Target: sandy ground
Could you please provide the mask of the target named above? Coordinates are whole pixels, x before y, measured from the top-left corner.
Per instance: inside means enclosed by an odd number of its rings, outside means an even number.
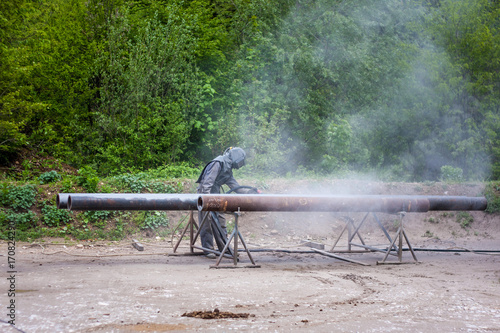
[[[215,261],[198,256],[173,255],[171,248],[145,243],[145,251],[139,252],[126,243],[98,246],[46,245],[42,246],[23,244],[16,255],[16,326],[26,332],[155,332],[178,331],[293,331],[301,329],[324,332],[380,332],[397,331],[418,332],[500,332],[500,256],[458,252],[416,252],[419,263],[395,265],[377,265],[384,253],[337,254],[370,265],[365,266],[311,253],[251,252],[259,268],[244,268],[251,263],[245,253],[241,254],[237,269],[221,269],[209,268]],[[183,314],[195,311],[212,311],[216,309],[237,314],[248,313],[248,318],[210,320],[184,317]],[[453,246],[481,249],[500,249],[500,241],[492,240],[470,243],[460,240]],[[450,248],[450,241],[426,240],[429,248]],[[2,296],[2,318],[6,318],[8,299],[5,292]],[[273,244],[287,250],[308,250],[308,248]],[[403,252],[403,262],[414,262],[409,252]],[[8,290],[10,281],[4,278],[0,286],[3,291]],[[184,254],[190,251],[183,245],[176,253]],[[15,332],[12,328],[2,325],[2,332]],[[3,257],[2,272],[8,271]],[[0,252],[8,252],[3,243]],[[233,265],[228,259],[221,264]],[[391,256],[388,261],[398,261]]]
[[[175,255],[169,240],[141,239],[145,251],[136,251],[130,240],[121,242],[78,242],[51,240],[35,244],[17,243],[15,257],[15,280],[10,279],[7,243],[0,243],[0,260],[1,320],[9,320],[9,302],[15,300],[15,328],[0,323],[0,332],[87,332],[254,331],[288,332],[302,330],[318,332],[500,332],[500,253],[461,252],[467,249],[500,251],[500,217],[479,212],[473,213],[474,222],[466,229],[459,225],[454,214],[433,213],[407,214],[403,219],[411,245],[417,249],[441,249],[449,252],[416,251],[418,262],[414,261],[409,251],[403,252],[403,264],[376,265],[385,255],[380,252],[335,254],[366,264],[348,262],[314,253],[251,252],[259,268],[248,268],[250,261],[246,253],[241,253],[238,268],[226,269],[211,268],[215,261],[199,256],[189,255],[188,241],[184,240]],[[244,213],[239,220],[241,232],[251,249],[279,249],[283,251],[312,251],[303,241],[322,244],[329,250],[343,229],[346,217],[334,214],[304,214]],[[390,244],[373,218],[369,216],[361,230],[364,243],[384,249]],[[248,314],[247,318],[202,319],[182,316],[193,311],[210,311],[217,310],[234,314]],[[395,237],[399,216],[380,214],[379,218],[391,237]],[[335,250],[345,249],[348,242],[344,234]],[[358,225],[364,214],[348,215]],[[13,282],[16,296],[7,296]],[[389,256],[387,261],[398,263],[397,257]],[[231,266],[231,262],[225,259],[222,264]]]

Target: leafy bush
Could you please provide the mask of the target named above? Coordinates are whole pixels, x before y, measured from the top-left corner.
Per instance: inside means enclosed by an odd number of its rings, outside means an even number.
[[[165,178],[169,179],[174,178],[190,178],[197,177],[201,171],[200,168],[192,167],[187,163],[183,162],[181,163],[177,163],[163,166],[156,169],[147,170],[147,174],[151,176],[151,178]]]
[[[490,182],[486,187],[485,192],[485,196],[487,200],[488,203],[486,211],[489,213],[496,213],[500,212],[500,182]]]
[[[47,226],[52,227],[56,227],[65,224],[69,223],[71,219],[70,212],[67,210],[62,209],[58,209],[54,206],[46,203],[45,202],[41,210],[43,216],[43,220]]]
[[[40,184],[45,184],[58,181],[62,179],[61,175],[58,174],[57,171],[53,170],[52,171],[41,174],[39,177]]]
[[[104,228],[106,224],[106,220],[113,215],[114,212],[110,211],[84,211],[82,215],[84,216],[84,220],[85,224],[89,223],[89,222],[95,226],[100,228]]]
[[[7,220],[7,215],[8,213],[2,209],[0,209],[0,227],[6,227],[8,226],[9,222],[8,218]],[[0,228],[1,229],[3,228]]]
[[[15,210],[24,209],[29,209],[35,203],[36,199],[36,190],[33,185],[17,186],[2,184],[1,188],[0,197],[0,203],[4,206],[11,207]]]
[[[15,239],[19,241],[29,241],[30,239],[39,238],[38,228],[35,228],[38,219],[35,213],[29,211],[25,213],[16,213],[9,209],[5,210],[0,208],[0,239],[7,240],[11,239],[12,235],[11,230],[14,229],[15,231]]]
[[[7,183],[4,183],[0,184],[0,204],[3,206],[7,206],[8,201],[7,198],[9,192],[8,185]]]
[[[111,215],[112,217],[113,212],[109,211],[86,211],[82,214],[91,222],[95,222],[99,220],[103,220],[109,218]]]
[[[73,192],[73,188],[74,184],[73,185],[73,180],[70,176],[69,178],[64,178],[61,184],[61,192],[64,193],[69,193]]]
[[[132,191],[134,193],[140,193],[143,191],[150,191],[154,193],[177,193],[182,191],[182,183],[178,182],[174,185],[162,182],[158,180],[149,180],[149,175],[146,173],[139,173],[137,174],[124,174],[112,177],[111,181],[118,187],[122,190],[128,191]]]
[[[156,182],[152,182],[148,185],[148,189],[149,189],[154,193],[178,193],[182,192],[182,184],[181,182],[177,182],[177,183],[172,185],[172,184],[165,183],[158,181],[154,181]]]
[[[447,165],[445,165],[441,167],[441,181],[446,182],[460,182],[464,180],[463,173],[463,169],[457,167],[457,168]]]
[[[141,229],[149,229],[154,230],[160,227],[164,226],[168,226],[169,222],[168,218],[164,212],[155,211],[153,212],[148,212],[144,221],[140,226]]]
[[[93,193],[97,192],[97,186],[99,182],[99,179],[95,170],[94,170],[89,166],[85,166],[78,170],[77,183],[80,186],[84,187],[88,192]]]
[[[14,222],[15,224],[16,231],[26,231],[34,227],[37,220],[36,214],[31,211],[29,211],[25,213],[18,213],[10,212],[12,213],[6,215],[6,222],[11,223],[9,222]]]
[[[146,182],[142,179],[143,177],[139,175],[124,174],[112,177],[111,181],[115,184],[122,189],[129,190],[130,190],[134,193],[141,193],[142,190],[146,188]]]

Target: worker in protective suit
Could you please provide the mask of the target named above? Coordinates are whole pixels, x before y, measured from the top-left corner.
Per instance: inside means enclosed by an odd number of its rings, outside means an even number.
[[[246,154],[244,150],[238,147],[231,147],[226,150],[223,155],[217,157],[207,164],[201,173],[196,183],[199,183],[196,193],[205,194],[213,193],[218,194],[221,192],[221,186],[225,184],[231,189],[235,189],[236,193],[246,193],[247,191],[241,188],[239,184],[233,176],[232,170],[241,168],[245,163]],[[200,227],[200,236],[202,247],[208,249],[213,249],[214,243],[214,230],[216,226],[214,218],[218,219],[222,233],[221,237],[227,240],[226,220],[223,215],[217,212],[199,212],[199,221],[200,225],[207,213],[206,222]],[[205,251],[206,256],[210,258],[216,258],[215,254]],[[218,243],[219,251],[223,250]]]

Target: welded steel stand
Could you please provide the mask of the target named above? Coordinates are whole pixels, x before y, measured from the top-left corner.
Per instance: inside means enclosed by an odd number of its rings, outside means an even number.
[[[179,239],[173,249],[174,254],[176,251],[187,231],[189,229],[190,234],[190,251],[193,255],[194,253],[193,248],[191,245],[193,245],[192,241],[194,233],[194,229],[195,227],[198,231],[198,226],[195,221],[193,215],[193,211],[190,211],[189,221],[188,222],[184,228]]]
[[[387,250],[385,255],[382,261],[377,262],[378,265],[387,264],[401,264],[418,263],[418,261],[409,240],[404,230],[404,226],[403,219],[405,215],[405,212],[400,212],[400,224],[398,230],[394,239],[391,244]],[[402,258],[403,246],[403,237],[406,242],[414,260],[413,262],[403,262]],[[397,251],[398,261],[386,261],[397,240],[399,244]]]
[[[246,268],[260,268],[260,265],[256,265],[246,244],[243,237],[239,231],[238,224],[238,219],[240,215],[239,208],[238,211],[233,213],[235,217],[235,221],[234,228],[218,258],[215,264],[210,266],[210,268],[239,268],[237,267]],[[249,258],[253,265],[238,266],[239,257],[238,252],[238,239],[241,240],[243,247]],[[233,265],[220,265],[221,261],[224,255],[229,248],[231,241],[233,241]]]
[[[205,214],[203,219],[198,226],[195,220],[193,211],[190,211],[190,216],[189,220],[187,224],[184,228],[179,239],[174,247],[173,252],[175,253],[178,247],[182,241],[187,231],[189,230],[190,253],[194,255],[201,255],[205,252],[210,252],[212,253],[219,254],[219,252],[211,249],[204,248],[200,246],[196,246],[195,244],[200,232],[202,225],[206,223],[208,214],[213,214],[213,212],[209,212]],[[214,232],[212,225],[211,227],[218,246],[219,244],[221,249],[225,244],[224,239],[219,235],[223,233],[217,219],[214,215],[214,219],[216,226],[215,228],[217,232]],[[199,249],[205,251],[203,252],[194,252],[195,248]],[[230,257],[232,258],[232,253]]]
[[[356,252],[351,247],[359,247],[365,250],[360,252],[381,252],[385,253],[386,250],[367,245],[361,235],[360,230],[361,228],[367,220],[368,216],[372,214],[374,219],[379,227],[383,232],[386,237],[390,243],[394,244],[393,241],[385,227],[382,224],[376,214],[372,212],[373,213],[366,213],[366,214],[358,225],[356,227],[355,221],[351,218],[347,216],[344,216],[345,224],[343,229],[334,243],[329,252],[335,252],[334,250],[344,233],[347,231],[347,252]],[[357,236],[361,244],[354,243],[353,240]],[[398,249],[395,245],[391,245],[389,248],[397,251]]]
[[[224,253],[222,250],[225,246],[227,241],[227,237],[221,226],[219,221],[215,212],[210,211],[204,213],[202,219],[199,224],[197,232],[191,237],[190,241],[190,245],[191,249],[198,249],[204,251],[203,253],[213,253],[217,255],[223,254],[226,258],[232,258],[233,256],[232,250],[229,247]],[[211,228],[213,237],[214,237],[218,250],[206,248],[202,246],[195,245],[197,239],[205,223],[210,223],[209,227]],[[212,224],[208,218],[209,214],[212,216],[213,223]]]
[[[193,212],[191,212],[190,218],[188,223],[184,229],[180,238],[174,248],[174,252],[176,251],[183,237],[189,228],[190,232],[190,252],[193,254],[201,255],[207,252],[216,254],[218,257],[215,265],[211,265],[210,268],[259,268],[261,265],[256,265],[243,237],[239,231],[238,223],[238,219],[240,215],[240,211],[233,213],[235,217],[235,224],[234,229],[229,238],[227,240],[225,234],[221,227],[218,219],[215,213],[210,211],[205,213],[197,226],[193,216]],[[209,249],[195,244],[202,228],[205,223],[210,223],[208,217],[211,213],[214,221],[210,226],[219,250]],[[238,266],[238,239],[240,240],[252,264],[253,265]],[[228,258],[233,260],[233,265],[220,265],[222,258]],[[205,252],[194,252],[194,249],[198,249]],[[231,241],[233,241],[234,245],[232,249],[230,246]],[[196,233],[194,230],[196,227]]]

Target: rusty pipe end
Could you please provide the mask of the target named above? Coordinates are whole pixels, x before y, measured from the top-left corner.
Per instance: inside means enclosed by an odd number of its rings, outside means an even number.
[[[197,201],[197,205],[198,211],[202,211],[203,207],[203,200],[202,196],[199,196]]]

